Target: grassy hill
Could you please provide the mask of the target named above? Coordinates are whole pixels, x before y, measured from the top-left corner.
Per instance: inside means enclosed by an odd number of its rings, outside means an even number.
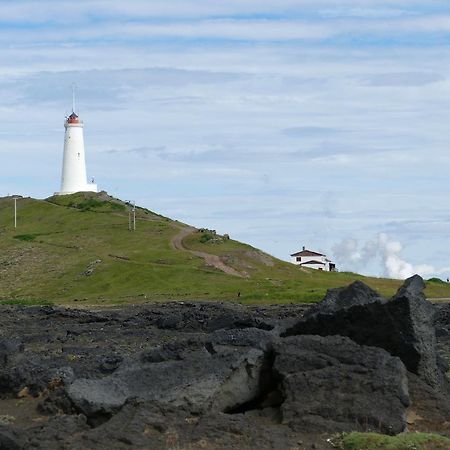
[[[137,231],[128,231],[128,205],[103,193],[97,194],[78,193],[73,195],[53,197],[46,200],[26,198],[18,200],[18,229],[13,228],[13,200],[9,197],[0,199],[0,300],[10,302],[38,303],[48,301],[63,303],[84,304],[138,302],[151,300],[190,299],[237,300],[237,292],[241,293],[239,301],[246,303],[309,302],[322,298],[328,288],[346,285],[358,278],[389,296],[399,287],[400,281],[365,277],[349,273],[329,273],[302,269],[272,257],[252,247],[205,230],[201,232],[142,208],[137,208]],[[429,297],[450,297],[450,285],[437,281],[428,283],[427,293]],[[211,255],[240,276],[227,274],[216,267],[204,254]]]

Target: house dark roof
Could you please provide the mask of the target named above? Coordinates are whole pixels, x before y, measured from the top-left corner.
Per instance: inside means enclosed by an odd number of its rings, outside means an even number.
[[[325,255],[315,252],[306,249],[299,252],[290,255],[293,256],[325,256]]]
[[[325,265],[325,263],[319,261],[311,260],[300,264],[298,265],[309,265],[307,264],[316,265]]]

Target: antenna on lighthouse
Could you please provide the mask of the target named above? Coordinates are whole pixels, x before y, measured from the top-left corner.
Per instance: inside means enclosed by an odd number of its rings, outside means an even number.
[[[74,83],[72,83],[72,113],[75,113],[75,100],[76,84]]]

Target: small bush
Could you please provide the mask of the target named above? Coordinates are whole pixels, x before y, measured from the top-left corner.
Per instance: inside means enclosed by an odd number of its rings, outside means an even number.
[[[25,234],[21,235],[17,235],[13,236],[13,238],[21,241],[30,242],[35,240],[37,236],[40,236],[37,234]]]
[[[216,237],[211,233],[207,232],[203,232],[200,238],[200,242],[202,243],[206,243],[210,241]]]

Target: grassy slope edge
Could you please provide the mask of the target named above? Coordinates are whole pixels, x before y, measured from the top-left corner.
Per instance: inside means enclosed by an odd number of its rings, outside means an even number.
[[[352,433],[345,433],[335,436],[332,441],[334,447],[341,450],[359,450],[363,449],[368,450],[435,450],[440,449],[444,450],[450,448],[450,439],[441,435],[429,433],[403,433],[397,436],[389,436],[376,433],[362,433],[354,432]]]
[[[142,208],[137,208],[137,231],[128,231],[128,205],[105,194],[81,193],[41,200],[26,198],[18,200],[18,229],[13,229],[13,202],[11,198],[0,198],[0,299],[19,302],[53,301],[60,303],[84,301],[90,304],[134,302],[149,300],[191,299],[236,300],[239,291],[239,302],[252,303],[310,302],[322,298],[328,288],[346,285],[356,279],[361,279],[385,295],[390,295],[399,287],[400,281],[365,277],[348,273],[328,273],[302,269],[272,257],[252,247],[233,240],[220,240],[214,243],[195,232],[185,239],[184,245],[188,248],[218,255],[228,264],[248,276],[241,278],[228,275],[206,264],[204,259],[185,251],[174,250],[170,241],[186,225],[169,219]],[[450,285],[431,282],[427,292],[430,297],[450,297]]]

